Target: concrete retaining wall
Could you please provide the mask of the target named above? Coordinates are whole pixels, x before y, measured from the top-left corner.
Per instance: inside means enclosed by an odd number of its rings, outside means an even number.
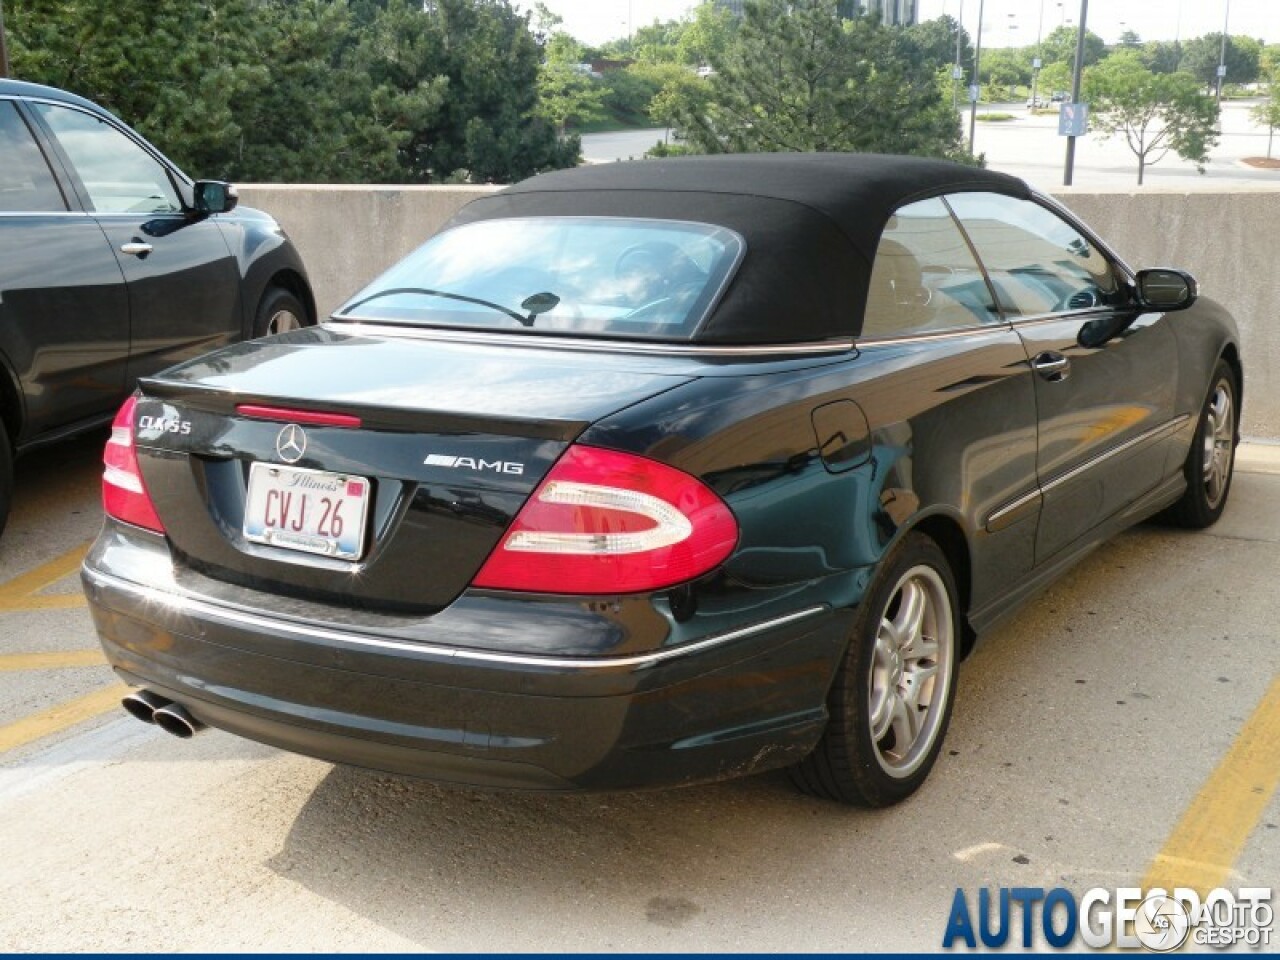
[[[1250,437],[1280,440],[1280,190],[1229,189],[1190,193],[1144,188],[1142,192],[1104,192],[1064,189],[1057,197],[1102,235],[1132,267],[1173,266],[1191,271],[1200,281],[1202,293],[1225,304],[1233,312],[1241,328],[1247,384],[1243,432]],[[303,254],[322,314],[332,311],[339,303],[436,231],[461,205],[492,190],[488,187],[251,185],[240,187],[243,203],[269,211],[280,220]]]

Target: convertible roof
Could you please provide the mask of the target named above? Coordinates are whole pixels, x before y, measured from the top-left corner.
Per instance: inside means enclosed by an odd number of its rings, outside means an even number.
[[[746,242],[747,253],[724,296],[694,336],[698,342],[761,343],[819,340],[855,335],[860,327],[873,258],[887,220],[899,206],[924,198],[962,191],[989,191],[1027,198],[1031,193],[1025,182],[1004,174],[934,159],[866,154],[804,153],[699,156],[587,166],[537,176],[467,205],[452,223],[526,216],[625,216],[683,220],[715,224],[738,231]]]

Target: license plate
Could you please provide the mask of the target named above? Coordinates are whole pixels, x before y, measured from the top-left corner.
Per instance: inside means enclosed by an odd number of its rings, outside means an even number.
[[[371,483],[367,478],[316,470],[253,462],[250,471],[243,532],[246,540],[294,550],[351,560],[360,558],[363,550]]]

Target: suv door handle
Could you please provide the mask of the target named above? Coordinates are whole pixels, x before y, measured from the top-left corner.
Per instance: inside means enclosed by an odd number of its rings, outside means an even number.
[[[1067,379],[1070,375],[1070,360],[1063,355],[1050,351],[1045,351],[1035,356],[1031,362],[1032,368],[1043,378],[1051,382],[1059,382]]]
[[[128,242],[121,245],[120,250],[123,254],[144,257],[153,251],[153,246],[147,242],[136,241]]]

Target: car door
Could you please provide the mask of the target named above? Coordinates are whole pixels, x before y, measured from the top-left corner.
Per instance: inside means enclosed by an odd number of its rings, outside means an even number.
[[[1175,423],[1173,412],[1177,362],[1175,337],[1160,314],[1143,314],[1134,309],[1132,286],[1127,271],[1093,238],[1061,212],[1039,202],[988,193],[964,193],[947,198],[989,274],[1001,306],[1025,344],[1034,379],[1038,419],[1037,470],[1043,499],[1035,552],[1037,565],[1050,560],[1100,523],[1140,498],[1160,482]]]
[[[998,310],[989,286],[965,238],[942,199],[934,198],[903,205],[889,220],[877,247],[858,344],[858,365],[871,376],[852,392],[876,434],[874,451],[882,508],[894,520],[911,515],[922,504],[963,516],[971,534],[971,615],[978,621],[1033,569],[1038,504],[998,517],[1001,506],[1036,491],[1036,409],[1033,380],[1021,340]]]
[[[0,361],[20,398],[13,400],[22,407],[5,413],[23,425],[17,443],[112,412],[125,394],[129,333],[128,301],[123,275],[99,224],[69,201],[16,99],[0,99]]]
[[[241,337],[243,327],[238,266],[214,219],[193,215],[182,202],[176,173],[140,142],[107,120],[71,105],[38,102],[34,109],[56,142],[77,191],[111,243],[127,281],[131,315],[131,339],[128,375],[133,380]]]

